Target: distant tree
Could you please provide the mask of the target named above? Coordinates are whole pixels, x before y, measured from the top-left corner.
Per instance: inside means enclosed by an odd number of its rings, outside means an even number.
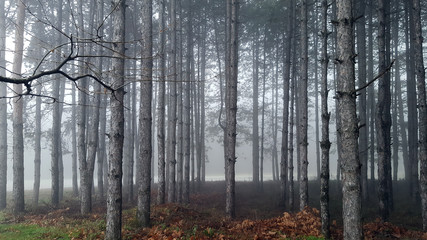
[[[336,21],[337,27],[337,52],[336,61],[338,65],[337,88],[336,96],[338,103],[337,111],[339,115],[340,128],[338,132],[342,144],[340,149],[342,158],[342,173],[343,213],[344,239],[363,239],[362,225],[361,220],[361,203],[360,180],[360,164],[358,154],[358,122],[356,112],[355,76],[354,57],[354,37],[353,26],[354,22],[352,14],[353,9],[351,0],[336,0],[337,8],[337,17]]]
[[[259,93],[259,50],[259,40],[260,42],[259,35],[259,28],[253,41],[253,74],[252,78],[253,84],[252,83],[253,88],[252,105],[252,161],[252,178],[253,183],[258,184],[259,182],[259,150],[260,152],[259,143],[259,125],[258,121],[259,113],[258,99]]]

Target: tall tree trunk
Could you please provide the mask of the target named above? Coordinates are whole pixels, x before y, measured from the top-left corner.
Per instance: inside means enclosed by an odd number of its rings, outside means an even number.
[[[329,199],[329,154],[331,143],[329,140],[329,126],[330,114],[328,111],[328,65],[329,59],[327,50],[328,44],[327,14],[328,8],[328,0],[322,0],[322,18],[321,22],[322,26],[321,35],[321,54],[322,58],[321,61],[322,65],[321,70],[321,89],[320,93],[321,97],[322,137],[322,141],[320,142],[322,153],[321,171],[320,180],[321,187],[320,196],[320,206],[322,225],[322,233],[326,239],[330,239],[330,222]]]
[[[264,34],[263,53],[263,69],[262,90],[262,94],[261,115],[261,139],[260,156],[259,167],[258,171],[260,179],[259,179],[261,190],[263,190],[263,177],[264,157],[264,141],[265,121],[265,105],[266,85],[266,47],[266,37]]]
[[[415,71],[417,87],[417,101],[419,112],[419,117],[418,121],[419,127],[419,148],[420,174],[420,191],[422,207],[423,229],[425,232],[427,229],[427,113],[425,81],[425,70],[423,60],[423,45],[422,47],[423,39],[422,32],[421,11],[420,0],[412,0],[413,16],[413,28],[415,32],[414,34],[415,38],[411,40],[414,50]]]
[[[191,105],[190,103],[191,89],[191,60],[193,53],[192,48],[193,50],[193,38],[192,34],[193,30],[192,21],[192,0],[187,0],[187,24],[186,28],[187,32],[187,41],[186,70],[185,69],[186,75],[184,89],[184,117],[183,136],[184,164],[185,168],[184,185],[182,198],[184,203],[189,203],[189,195],[190,191],[189,186],[190,154],[191,148],[190,139],[190,127],[191,129],[190,121],[191,113],[190,109]]]
[[[363,89],[358,97],[358,107],[359,119],[361,128],[359,130],[359,156],[361,164],[361,178],[362,198],[366,201],[368,194],[367,189],[367,185],[368,145],[368,128],[367,124],[366,107],[367,106],[366,99],[366,91],[367,90]],[[358,62],[358,83],[359,87],[365,86],[366,82],[366,43],[365,16],[365,10],[366,4],[365,0],[357,0],[357,16],[361,16],[356,22],[356,26]]]
[[[184,67],[183,58],[183,34],[183,13],[181,0],[176,2],[177,14],[177,40],[176,44],[177,56],[177,105],[177,143],[176,148],[177,160],[176,171],[177,175],[176,192],[176,201],[181,204],[182,200],[183,178],[183,171],[184,151],[183,147],[184,143],[183,128],[183,90],[184,86],[183,79],[184,81],[183,72]],[[187,54],[189,50],[187,46]]]
[[[361,203],[360,180],[360,164],[358,154],[358,122],[356,112],[355,78],[354,55],[354,39],[352,9],[352,0],[337,0],[337,51],[338,75],[337,94],[338,108],[337,110],[340,114],[339,120],[341,128],[337,130],[342,144],[340,149],[342,158],[342,172],[343,178],[342,182],[343,202],[343,211],[344,239],[363,239],[362,225],[361,220]]]
[[[24,194],[24,150],[23,127],[23,110],[24,98],[18,98],[13,100],[13,111],[12,115],[13,125],[13,210],[16,215],[23,212],[25,207]],[[21,77],[22,64],[24,45],[25,7],[26,1],[24,0],[16,0],[17,14],[16,12],[15,47],[13,61],[13,72],[12,77]],[[21,84],[14,84],[13,89],[15,95],[19,95],[23,93]]]
[[[253,183],[258,184],[259,182],[259,150],[260,152],[259,145],[259,113],[258,99],[259,91],[259,55],[259,28],[254,40],[253,59],[253,82],[252,111],[252,179]]]
[[[58,101],[53,104],[52,130],[52,138],[51,161],[51,171],[52,183],[51,198],[51,202],[54,207],[57,207],[59,204],[59,152],[61,146],[60,142],[61,136],[60,128],[61,124],[60,119],[60,105],[59,101],[60,93],[60,79],[53,75],[53,79],[52,96]],[[63,15],[62,13],[63,1],[59,0],[57,7],[57,23],[56,27],[61,31],[62,29]],[[62,33],[58,32],[56,43],[59,45],[62,39]],[[60,62],[61,52],[60,50],[55,57],[55,61]]]
[[[105,239],[110,240],[121,240],[122,214],[122,170],[123,150],[124,128],[124,108],[123,104],[124,96],[124,70],[125,40],[125,12],[126,0],[113,0],[112,5],[113,31],[112,41],[113,45],[112,71],[115,77],[111,81],[111,87],[116,90],[111,93],[110,100],[111,117],[110,124],[110,133],[108,167],[108,183],[107,204],[106,235]]]
[[[142,77],[140,97],[140,118],[139,122],[140,136],[140,153],[139,157],[140,165],[140,169],[138,175],[138,206],[137,215],[140,225],[146,227],[150,225],[151,183],[151,166],[152,144],[151,140],[152,126],[152,113],[151,109],[152,105],[152,77],[153,73],[152,46],[153,41],[152,36],[152,0],[144,0],[142,8],[143,23],[142,28]]]
[[[318,58],[318,54],[314,54],[314,78],[315,82],[314,84],[315,106],[315,137],[316,159],[316,176],[318,181],[320,182],[321,174],[321,164],[320,143],[320,131],[319,122],[320,124],[319,117],[319,81],[318,64],[319,60]],[[316,0],[314,8],[314,12],[315,16],[314,24],[313,45],[314,43],[313,49],[315,53],[318,53],[319,31],[319,25],[318,21],[319,12],[319,8]]]
[[[300,45],[301,52],[300,59],[300,79],[298,87],[299,91],[298,100],[299,98],[299,103],[298,110],[299,114],[298,123],[298,130],[300,138],[298,144],[300,159],[300,171],[299,186],[300,208],[301,212],[308,204],[308,157],[307,153],[308,139],[307,131],[308,127],[308,98],[307,94],[308,88],[308,32],[307,21],[308,17],[307,0],[301,0],[301,23],[300,27],[301,29],[300,38],[301,36]]]
[[[283,113],[282,136],[281,156],[280,167],[281,196],[283,200],[284,205],[286,205],[288,188],[287,190],[288,172],[288,156],[289,152],[288,145],[288,127],[292,129],[292,126],[288,126],[289,118],[289,98],[291,75],[291,50],[294,25],[293,20],[294,5],[294,1],[290,0],[288,8],[288,23],[285,41],[286,41],[287,47],[284,53],[284,60],[283,83]],[[291,137],[289,137],[290,141],[289,142],[293,141]],[[289,169],[289,171],[293,171],[293,169]]]
[[[199,85],[200,91],[199,89],[200,101],[200,142],[201,153],[202,171],[202,182],[205,182],[206,178],[206,160],[205,137],[205,133],[206,125],[205,121],[206,117],[205,104],[205,93],[206,71],[206,50],[207,28],[206,15],[205,17],[202,26],[201,53],[201,77]]]
[[[7,187],[7,103],[5,97],[0,100],[0,210],[5,209],[7,204],[6,205]],[[0,3],[0,49],[6,49],[6,35],[5,0],[1,0]],[[6,96],[7,92],[6,83],[0,83],[0,96]],[[0,66],[6,66],[5,55],[5,51],[0,51]],[[4,68],[0,68],[0,75],[4,77],[6,72]]]
[[[158,116],[157,123],[158,161],[158,198],[157,200],[159,204],[165,203],[165,193],[166,189],[165,184],[165,84],[166,64],[165,41],[165,30],[164,32],[165,24],[165,0],[161,0],[159,14],[160,26],[159,26],[162,31],[160,31],[159,41],[160,47],[159,51],[160,57],[160,70],[158,96]]]
[[[237,137],[236,129],[237,121],[236,117],[237,113],[237,97],[238,63],[238,16],[240,4],[239,0],[227,0],[227,4],[231,1],[231,13],[229,21],[230,27],[230,41],[225,44],[229,44],[230,56],[228,69],[229,73],[227,80],[227,98],[226,105],[227,113],[226,117],[227,121],[226,133],[226,161],[227,165],[226,190],[226,215],[230,218],[235,218],[235,173],[236,151],[236,135]]]
[[[373,194],[375,187],[375,129],[374,124],[375,126],[375,111],[376,113],[375,104],[375,85],[369,85],[368,93],[368,97],[369,101],[368,102],[370,111],[369,116],[370,119],[369,124],[369,144],[370,142],[369,151],[370,173],[370,188],[369,192]],[[368,24],[368,59],[367,63],[368,67],[367,72],[368,79],[373,79],[374,72],[373,43],[373,8],[371,5],[368,9],[368,15],[369,19]]]
[[[391,152],[390,145],[391,135],[390,137],[391,119],[390,108],[391,104],[390,83],[390,76],[388,72],[380,78],[378,94],[377,112],[376,117],[377,140],[378,148],[377,146],[378,158],[378,172],[379,186],[378,184],[380,215],[383,222],[388,220],[391,207],[391,203],[389,200],[389,196],[391,193],[391,186],[388,181],[389,175],[391,172],[390,165],[391,167]],[[389,34],[387,34],[388,29],[388,9],[386,9],[386,3],[382,0],[378,0],[378,13],[379,31],[378,35],[379,53],[379,73],[386,71],[387,63],[390,61],[389,56],[386,51],[386,48],[389,44]]]
[[[72,181],[73,195],[78,197],[79,193],[78,183],[77,166],[77,141],[76,122],[76,118],[72,116],[71,121],[72,142]],[[76,117],[77,112],[76,101],[76,88],[74,84],[72,84],[72,115]]]
[[[413,23],[413,10],[411,5],[411,1],[405,1],[405,9],[406,29],[405,27],[406,45],[405,45],[407,52],[406,51],[407,93],[408,117],[408,146],[410,163],[409,170],[410,174],[409,183],[409,187],[411,195],[413,200],[419,200],[418,183],[418,121],[416,91],[416,82],[414,74],[415,68],[414,55],[415,57],[414,46],[410,39],[415,39],[412,21]]]
[[[168,187],[168,202],[176,202],[176,191],[175,187],[176,183],[175,177],[176,173],[176,158],[175,154],[176,150],[176,136],[177,114],[177,96],[176,92],[177,82],[177,62],[176,51],[177,47],[176,44],[177,36],[176,4],[176,0],[171,0],[170,11],[170,23],[172,27],[171,32],[171,49],[170,53],[171,57],[171,71],[172,79],[170,85],[170,114],[168,117],[168,149],[167,162],[169,166]]]

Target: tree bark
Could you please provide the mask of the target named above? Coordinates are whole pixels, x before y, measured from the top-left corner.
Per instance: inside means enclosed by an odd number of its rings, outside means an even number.
[[[13,101],[12,107],[13,109],[12,117],[13,123],[13,212],[16,214],[22,213],[25,209],[24,190],[24,150],[23,127],[23,110],[24,98],[18,98]],[[20,77],[22,66],[23,52],[24,43],[25,9],[26,0],[16,0],[17,14],[16,12],[15,47],[13,61],[13,72],[12,77]],[[12,89],[17,96],[23,93],[21,84],[15,84]]]
[[[165,0],[161,0],[160,5],[159,16],[160,24],[159,28],[163,31],[160,31],[159,42],[160,47],[159,51],[160,57],[160,68],[158,100],[157,139],[158,145],[158,198],[157,200],[159,204],[165,204],[165,193],[166,189],[165,184],[165,79],[166,64],[165,43],[165,30],[164,32],[165,24]]]
[[[329,140],[329,128],[330,114],[328,111],[328,65],[329,59],[327,50],[328,38],[327,20],[328,2],[327,0],[322,0],[322,18],[321,22],[322,26],[321,35],[321,57],[322,55],[321,64],[322,64],[321,71],[321,89],[320,93],[321,97],[321,108],[322,130],[322,139],[320,143],[322,153],[320,182],[321,186],[320,193],[320,206],[322,226],[322,233],[325,239],[330,239],[330,222],[329,199],[329,179],[330,175],[329,170],[329,154],[331,143]]]
[[[122,212],[122,170],[123,150],[124,128],[124,108],[123,104],[124,96],[124,68],[125,42],[125,0],[113,0],[112,5],[113,31],[113,48],[112,71],[115,77],[111,81],[111,85],[115,91],[111,93],[110,100],[111,117],[110,124],[109,142],[108,181],[107,206],[106,233],[105,239],[110,240],[121,240]]]
[[[256,35],[254,39],[253,60],[253,75],[252,79],[253,81],[252,112],[252,180],[254,184],[259,184],[259,150],[260,152],[259,143],[259,119],[258,121],[259,113],[258,99],[259,91],[259,40],[259,28]]]
[[[235,173],[236,151],[236,135],[237,137],[236,129],[237,121],[236,117],[237,113],[237,97],[238,63],[238,17],[240,4],[239,0],[227,0],[227,4],[231,1],[231,13],[229,21],[230,26],[230,41],[225,44],[229,44],[230,56],[228,69],[229,73],[227,80],[227,92],[226,111],[227,109],[226,122],[227,126],[226,129],[226,161],[227,165],[226,182],[226,215],[230,218],[235,218]]]
[[[152,126],[152,113],[151,109],[152,105],[152,78],[153,72],[152,45],[153,41],[152,36],[152,0],[144,0],[142,3],[142,14],[143,18],[142,33],[143,38],[142,43],[142,78],[140,96],[140,118],[139,122],[140,136],[140,153],[139,158],[140,164],[140,168],[138,176],[138,207],[137,214],[138,220],[141,226],[146,227],[150,225],[151,183],[151,166],[152,144],[151,140]]]
[[[419,125],[419,150],[420,172],[420,188],[423,224],[423,230],[427,231],[427,110],[425,82],[425,70],[423,60],[423,45],[422,47],[423,39],[422,30],[421,11],[420,0],[412,0],[413,16],[413,28],[415,32],[414,34],[415,38],[412,39],[412,44],[414,48],[415,73],[417,86],[417,100],[419,115],[418,123]]]
[[[300,171],[299,186],[300,208],[301,212],[308,204],[308,154],[307,150],[308,142],[308,137],[307,133],[308,125],[308,97],[307,93],[308,89],[308,36],[307,17],[308,13],[307,4],[307,0],[301,0],[301,26],[300,24],[301,31],[300,50],[301,48],[300,59],[300,79],[298,87],[299,91],[298,100],[299,98],[299,103],[298,110],[299,114],[298,125],[298,130],[300,138],[298,144],[300,160]]]
[[[358,154],[358,122],[356,112],[355,76],[354,57],[354,41],[352,9],[352,0],[338,0],[337,3],[337,58],[338,68],[337,97],[340,127],[339,132],[341,144],[342,168],[343,216],[344,239],[363,239],[362,225],[361,220],[361,203],[360,180],[360,164]]]
[[[177,96],[176,92],[177,82],[177,70],[176,51],[177,47],[176,45],[177,35],[176,30],[177,32],[176,7],[176,0],[171,0],[170,10],[171,40],[171,49],[170,53],[171,57],[171,71],[172,79],[170,85],[170,105],[169,110],[170,116],[168,116],[168,149],[167,162],[169,166],[168,187],[168,202],[176,202],[176,191],[175,187],[176,183],[175,177],[176,173],[176,136],[177,114]]]

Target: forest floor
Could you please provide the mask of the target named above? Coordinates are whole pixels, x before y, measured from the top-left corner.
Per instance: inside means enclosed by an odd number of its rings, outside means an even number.
[[[153,205],[151,218],[153,227],[140,229],[137,225],[135,204],[125,203],[123,214],[123,239],[300,239],[323,239],[320,232],[319,201],[319,185],[314,181],[309,183],[310,207],[301,212],[293,211],[284,208],[279,200],[279,184],[272,182],[265,182],[262,189],[247,182],[238,182],[236,188],[236,219],[232,220],[227,219],[224,214],[225,202],[224,182],[206,182],[197,193],[191,195],[191,203],[186,205],[175,204]],[[92,214],[85,216],[80,215],[78,199],[70,197],[68,191],[59,208],[53,208],[48,204],[49,190],[43,190],[42,195],[43,199],[38,207],[28,207],[24,216],[13,216],[8,209],[0,213],[0,240],[7,239],[103,239],[105,232],[105,219],[106,207],[104,201],[95,200]],[[364,231],[365,239],[427,239],[427,233],[420,231],[421,227],[420,207],[408,198],[403,183],[397,182],[394,186],[395,197],[394,210],[390,218],[390,222],[382,223],[378,219],[378,204],[375,196],[371,196],[371,201],[363,204]],[[331,182],[331,203],[332,235],[333,239],[342,239],[341,198],[336,182]],[[151,199],[155,199],[155,191]],[[295,206],[299,206],[296,198]]]

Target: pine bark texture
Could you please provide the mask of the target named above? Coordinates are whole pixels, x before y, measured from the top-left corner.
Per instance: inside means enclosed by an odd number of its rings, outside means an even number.
[[[124,108],[123,104],[124,96],[124,72],[125,38],[125,12],[126,0],[114,0],[112,3],[112,11],[113,33],[112,37],[113,47],[112,71],[113,75],[111,86],[115,91],[111,93],[110,100],[111,117],[110,121],[108,171],[108,183],[107,204],[106,235],[105,239],[110,240],[121,240],[122,212],[122,177],[123,173],[122,169],[123,153],[124,127]]]
[[[258,97],[259,93],[259,34],[256,34],[254,41],[254,49],[253,51],[255,56],[253,56],[253,82],[252,111],[252,176],[254,184],[258,184],[259,180],[259,150],[260,152],[259,143],[259,123],[258,119],[259,115]]]
[[[322,138],[320,143],[321,149],[321,167],[320,182],[321,186],[320,193],[320,209],[322,225],[322,233],[325,239],[330,239],[330,222],[329,199],[329,154],[331,143],[329,140],[329,128],[330,114],[328,111],[328,65],[329,59],[327,50],[328,46],[327,12],[328,8],[328,4],[327,0],[322,0],[322,17],[321,24],[322,24],[321,33],[321,92],[320,90],[321,102]]]
[[[171,48],[170,52],[171,70],[171,74],[172,78],[170,84],[170,104],[169,108],[170,114],[168,117],[168,145],[167,164],[169,165],[168,188],[168,202],[175,202],[176,200],[176,146],[176,136],[177,114],[177,89],[176,91],[177,83],[177,59],[176,55],[177,45],[177,35],[176,4],[176,0],[171,0],[170,11],[171,38]]]
[[[165,194],[166,190],[165,179],[165,118],[165,80],[166,66],[165,39],[165,30],[164,32],[165,24],[165,0],[160,0],[160,5],[159,16],[160,24],[159,28],[161,29],[159,39],[160,70],[158,96],[157,136],[158,158],[158,193],[157,200],[158,204],[165,204]]]
[[[13,108],[12,118],[13,122],[13,210],[15,214],[21,213],[25,210],[24,189],[24,150],[23,127],[23,110],[24,98],[18,98],[13,100],[12,108]],[[17,8],[15,30],[15,49],[14,51],[12,77],[19,78],[21,73],[24,47],[24,36],[25,14],[25,8],[26,0],[16,0],[16,6]],[[13,87],[14,94],[18,95],[23,93],[21,84],[15,84]]]
[[[293,19],[294,1],[290,0],[288,8],[288,23],[286,37],[287,48],[285,50],[284,60],[283,83],[283,113],[282,138],[281,154],[280,165],[280,177],[281,197],[285,206],[286,206],[288,188],[288,163],[289,153],[288,142],[289,117],[289,98],[291,75],[291,56],[292,52],[291,50],[294,24]],[[292,139],[289,140],[292,141]]]
[[[236,152],[236,138],[237,134],[236,131],[237,121],[236,117],[237,113],[237,91],[238,69],[238,17],[240,4],[240,0],[227,0],[227,2],[231,2],[231,13],[229,22],[230,26],[230,42],[225,44],[229,44],[230,56],[228,69],[229,75],[227,79],[227,91],[226,112],[227,110],[226,119],[226,138],[225,142],[226,146],[226,162],[227,166],[226,179],[226,215],[230,218],[235,218],[235,174]]]
[[[340,150],[342,158],[342,181],[343,203],[343,231],[344,239],[362,239],[363,237],[361,218],[360,165],[358,153],[358,122],[356,112],[355,76],[354,57],[355,57],[354,48],[354,39],[352,9],[352,0],[337,0],[337,62],[338,66],[337,91],[337,95],[339,118],[340,127],[337,132],[340,136],[341,146]]]
[[[307,21],[308,17],[307,0],[301,0],[301,21],[300,30],[301,28],[300,37],[301,37],[300,44],[300,79],[298,87],[299,91],[298,99],[299,103],[298,108],[299,115],[298,122],[298,131],[300,138],[298,144],[300,163],[299,191],[300,203],[300,208],[301,212],[308,204],[308,153],[307,149],[308,143],[308,72],[308,30]]]
[[[153,72],[152,47],[152,0],[144,0],[142,3],[142,14],[143,18],[142,33],[143,38],[142,43],[142,78],[140,96],[140,111],[139,115],[140,143],[140,153],[139,157],[140,165],[139,174],[137,174],[139,179],[138,184],[138,205],[137,216],[140,225],[146,227],[150,225],[150,220],[151,188],[151,169],[152,147],[151,137],[152,129],[152,113],[151,109],[152,103],[152,78]]]
[[[420,172],[420,187],[422,219],[423,219],[423,230],[427,231],[427,112],[425,82],[425,70],[423,60],[423,47],[422,45],[423,41],[422,30],[421,11],[420,0],[412,0],[413,16],[413,27],[415,31],[415,37],[412,42],[414,49],[415,71],[417,87],[417,99],[419,115],[418,124],[419,122],[419,150]]]

